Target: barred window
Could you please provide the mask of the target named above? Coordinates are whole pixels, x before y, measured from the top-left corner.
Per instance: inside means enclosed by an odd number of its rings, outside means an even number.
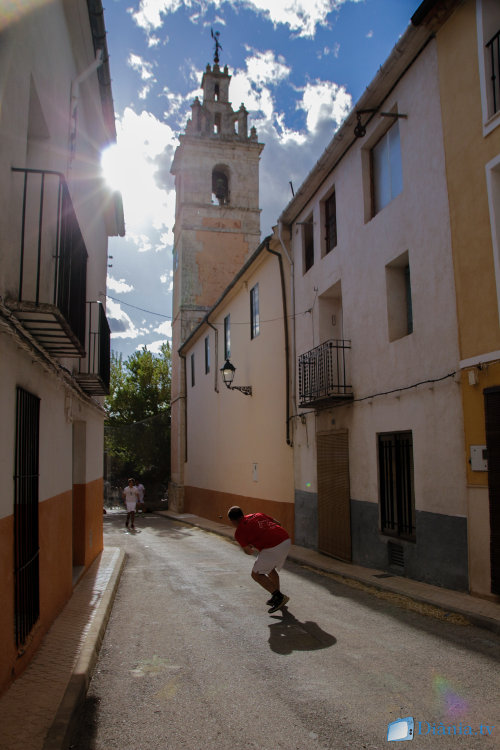
[[[415,512],[412,431],[384,433],[378,435],[381,532],[391,535],[411,539],[415,539]]]

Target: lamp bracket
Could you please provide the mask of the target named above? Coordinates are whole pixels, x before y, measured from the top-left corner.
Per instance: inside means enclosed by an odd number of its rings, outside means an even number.
[[[252,387],[250,386],[236,386],[228,385],[227,387],[231,390],[237,390],[241,392],[245,395],[249,395],[252,396]]]

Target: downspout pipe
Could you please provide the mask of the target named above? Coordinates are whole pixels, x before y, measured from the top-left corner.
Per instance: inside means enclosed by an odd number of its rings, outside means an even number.
[[[295,269],[293,260],[286,246],[282,236],[283,224],[280,220],[278,226],[278,239],[285,255],[290,265],[291,276],[290,277],[290,288],[292,327],[291,347],[292,375],[291,381],[292,383],[292,403],[294,414],[296,410],[296,369],[295,365],[296,361],[296,328],[295,305],[295,288],[294,273]]]
[[[290,382],[289,343],[288,320],[285,282],[282,255],[270,248],[269,237],[266,242],[266,250],[277,257],[279,262],[282,297],[284,324],[285,350],[286,374],[286,441],[287,445],[291,446],[292,442],[290,438]]]

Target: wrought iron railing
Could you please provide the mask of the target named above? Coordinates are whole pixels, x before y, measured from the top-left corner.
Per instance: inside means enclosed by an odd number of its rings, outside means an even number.
[[[87,323],[86,356],[79,361],[79,371],[76,378],[83,389],[93,395],[109,395],[110,375],[110,330],[102,302],[87,302]]]
[[[353,397],[352,392],[352,387],[348,382],[348,354],[352,343],[348,340],[331,339],[310,351],[303,354],[299,357],[299,403],[301,407],[316,405],[324,401],[339,400],[347,400]]]
[[[40,328],[40,319],[36,324],[29,318],[25,319],[32,324],[34,333],[50,351],[61,356],[82,356],[85,344],[85,316],[87,251],[66,182],[62,174],[49,170],[12,168],[13,172],[23,175],[21,222],[19,237],[19,276],[16,297],[17,309],[23,311],[23,304],[30,307],[31,313],[49,316],[51,311],[47,306],[54,308],[66,324],[73,343],[69,345],[55,325],[50,326],[46,319]]]
[[[489,52],[490,57],[492,96],[492,114],[495,114],[500,108],[500,30],[485,44],[486,48]]]

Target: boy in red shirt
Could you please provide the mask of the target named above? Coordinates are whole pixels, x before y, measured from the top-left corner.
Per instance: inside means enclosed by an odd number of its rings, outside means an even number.
[[[258,550],[258,555],[251,573],[253,579],[273,595],[267,602],[271,613],[280,609],[289,601],[289,597],[281,593],[278,571],[282,568],[290,549],[291,541],[287,532],[279,523],[269,516],[262,513],[244,515],[240,507],[234,506],[228,510],[228,517],[231,523],[236,529],[234,536],[246,554],[252,554],[254,549]]]

